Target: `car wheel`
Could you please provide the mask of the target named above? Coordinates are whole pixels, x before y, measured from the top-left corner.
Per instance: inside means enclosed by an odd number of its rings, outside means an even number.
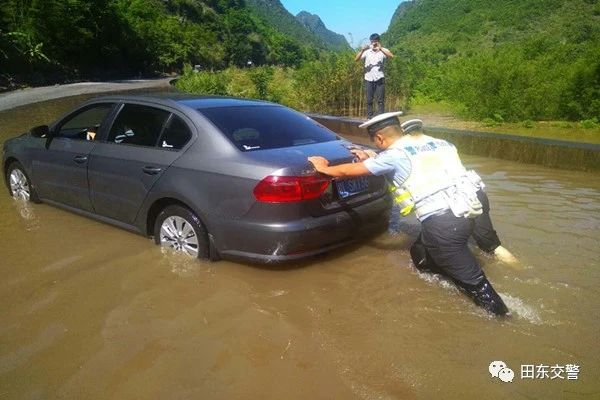
[[[199,218],[191,211],[184,207],[176,205],[171,205],[162,210],[157,217],[154,228],[154,239],[156,244],[166,247],[193,257],[203,259],[209,257],[209,245],[207,232]]]
[[[8,184],[11,196],[17,199],[39,203],[40,201],[23,166],[18,162],[16,161],[11,163],[7,171],[6,177]]]

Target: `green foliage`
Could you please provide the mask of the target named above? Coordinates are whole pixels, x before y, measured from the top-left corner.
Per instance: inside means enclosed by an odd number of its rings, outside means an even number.
[[[551,124],[552,127],[568,129],[573,127],[573,124],[567,121],[558,121]]]
[[[189,67],[185,69],[184,76],[176,83],[179,89],[189,92],[201,94],[224,94],[232,96],[261,99],[280,103],[301,110],[324,114],[351,115],[364,115],[365,111],[364,96],[363,65],[354,61],[354,54],[350,52],[345,53],[333,53],[319,60],[307,61],[296,69],[281,67],[228,68],[218,72],[195,72]],[[404,109],[406,105],[406,97],[402,94],[407,84],[403,74],[408,70],[399,59],[398,64],[390,63],[386,74],[387,85],[392,92],[385,97],[388,109]]]
[[[282,67],[272,67],[266,66],[262,67],[244,68],[231,67],[217,72],[200,71],[196,72],[190,66],[186,66],[182,77],[177,81],[176,85],[181,91],[205,95],[221,95],[266,100],[281,103],[296,108],[300,106],[292,86],[293,76],[293,70]]]
[[[325,45],[321,39],[307,30],[299,21],[284,8],[278,0],[246,0],[248,6],[254,13],[262,18],[265,22],[274,27],[279,31],[298,41],[320,49],[325,49]]]
[[[560,115],[572,120],[583,118],[583,119],[600,118],[600,45],[581,58],[577,64],[569,71],[568,80],[565,89],[559,99],[559,107]]]
[[[177,86],[182,90],[187,92],[204,94],[209,95],[227,95],[227,85],[228,81],[224,75],[225,74],[219,74],[203,71],[194,71],[188,65],[184,70],[184,77],[177,81]]]
[[[305,11],[302,11],[295,16],[295,19],[299,22],[310,32],[317,36],[325,45],[329,50],[342,51],[347,51],[351,49],[347,41],[343,35],[335,33],[327,29],[323,22],[318,15],[311,14]]]
[[[567,118],[573,120],[588,119],[600,116],[600,17],[598,1],[576,0],[528,0],[517,2],[500,2],[493,0],[416,0],[411,2],[401,3],[383,39],[396,54],[407,60],[409,71],[406,92],[410,102],[445,101],[454,105],[456,110],[467,116],[482,120],[486,118],[497,120],[494,115],[499,114],[507,121]]]
[[[263,99],[268,99],[269,95],[268,89],[271,82],[273,78],[273,69],[268,67],[264,67],[251,70],[250,74],[250,78],[255,87],[258,98]]]
[[[28,64],[33,64],[39,61],[43,61],[50,62],[50,59],[42,52],[43,43],[35,41],[30,33],[16,32],[8,32],[5,36],[6,40],[8,41],[22,58],[26,60]]]
[[[526,120],[522,122],[522,126],[529,129],[534,127],[535,125],[534,121],[530,120]]]
[[[230,95],[275,101],[307,111],[347,115],[364,115],[363,63],[354,62],[354,52],[329,53],[322,42],[304,28],[275,0],[4,0],[0,6],[0,87],[18,77],[32,84],[82,77],[100,77],[180,71],[187,64],[200,66],[200,73],[187,66],[178,87],[197,93]],[[600,2],[593,0],[527,0],[506,2],[491,0],[416,0],[401,3],[381,41],[397,55],[386,63],[386,105],[389,110],[406,109],[412,104],[443,102],[461,114],[491,125],[522,120],[525,127],[538,120],[566,119],[579,122],[580,126],[594,126],[600,117]]]
[[[362,77],[362,67],[353,61],[353,54],[347,53],[331,54],[319,60],[304,63],[296,72],[294,85],[304,109],[320,113],[330,113],[353,114],[360,109],[363,96]]]
[[[595,118],[583,120],[579,122],[579,126],[582,128],[587,129],[591,129],[600,127],[600,125],[598,119],[599,118],[593,117]]]
[[[249,60],[254,65],[274,64],[288,66],[298,66],[302,61],[314,59],[320,54],[317,45],[308,43],[277,30],[251,11],[243,0],[28,0],[4,0],[0,5],[0,53],[2,76],[16,76],[33,83],[45,79],[49,81],[81,77],[109,77],[113,75],[135,75],[180,71],[185,64],[200,65],[203,70],[221,69],[230,66],[246,66]]]
[[[484,126],[489,127],[494,127],[498,125],[498,122],[492,118],[487,117],[482,120]]]

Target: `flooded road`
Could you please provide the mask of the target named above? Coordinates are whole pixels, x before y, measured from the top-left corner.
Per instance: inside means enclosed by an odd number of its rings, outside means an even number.
[[[419,229],[415,220],[392,221],[390,232],[363,243],[314,259],[289,265],[260,267],[225,261],[214,263],[195,261],[164,254],[150,239],[43,204],[21,204],[0,191],[0,372],[0,399],[418,399],[532,399],[536,398],[600,399],[600,175],[565,171],[492,159],[464,156],[465,163],[479,171],[488,187],[494,221],[504,243],[522,262],[516,267],[504,265],[475,250],[487,275],[514,314],[504,321],[489,317],[447,283],[416,272],[410,264],[408,249]],[[48,122],[82,100],[69,98],[0,112],[0,142],[36,124]],[[516,373],[512,384],[491,377],[487,367],[494,360],[502,360]],[[555,377],[566,364],[579,365],[578,379],[567,379],[566,371]],[[521,379],[521,367],[533,366],[537,379]]]

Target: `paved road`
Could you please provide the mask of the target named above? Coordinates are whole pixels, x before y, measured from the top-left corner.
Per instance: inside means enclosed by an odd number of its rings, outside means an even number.
[[[105,82],[87,82],[22,89],[0,94],[0,111],[6,110],[28,104],[55,99],[59,98],[84,94],[139,89],[168,87],[173,78],[161,78],[163,79],[140,80],[128,80]]]

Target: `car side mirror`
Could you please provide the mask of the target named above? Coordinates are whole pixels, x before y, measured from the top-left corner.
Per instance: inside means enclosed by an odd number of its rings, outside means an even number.
[[[49,127],[46,125],[42,125],[34,127],[30,131],[30,132],[33,137],[44,138],[45,138],[49,137],[50,133]]]

